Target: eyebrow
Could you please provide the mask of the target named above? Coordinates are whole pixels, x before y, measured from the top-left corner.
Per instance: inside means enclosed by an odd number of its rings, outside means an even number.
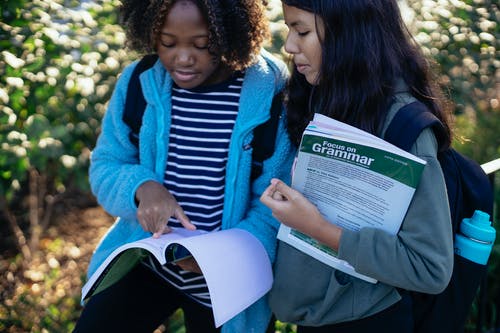
[[[201,35],[190,36],[193,38],[207,38],[210,36],[207,34],[199,34]],[[162,35],[175,37],[175,35],[170,33],[161,31],[160,34]]]
[[[295,21],[294,21],[290,23],[289,24],[285,22],[285,23],[288,27],[292,27],[295,28],[299,26],[299,27],[302,26],[308,26],[305,23],[299,20]]]

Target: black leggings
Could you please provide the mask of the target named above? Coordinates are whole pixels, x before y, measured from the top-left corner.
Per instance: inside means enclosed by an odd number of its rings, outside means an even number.
[[[179,308],[183,309],[186,333],[203,333],[220,332],[220,329],[216,329],[211,308],[206,307],[193,300],[163,280],[148,268],[140,264],[119,281],[99,294],[92,296],[84,308],[73,332],[77,333],[120,332],[141,333],[139,332],[151,333]]]
[[[411,300],[407,294],[403,292],[403,299],[386,309],[372,316],[358,320],[336,324],[328,325],[317,327],[310,327],[298,326],[297,333],[368,333],[373,332],[396,333],[409,333],[413,332],[413,321]]]

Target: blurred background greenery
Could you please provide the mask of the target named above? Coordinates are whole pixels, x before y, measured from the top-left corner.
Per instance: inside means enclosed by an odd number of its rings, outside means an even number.
[[[0,250],[0,332],[69,332],[80,312],[79,294],[89,256],[98,239],[113,219],[98,210],[89,190],[87,171],[90,153],[100,129],[100,123],[118,75],[137,55],[124,48],[125,35],[117,23],[117,0],[74,1],[68,0],[0,0],[0,231],[2,235]],[[500,10],[497,1],[479,0],[399,1],[410,30],[429,56],[440,65],[440,80],[455,105],[456,135],[454,147],[480,163],[498,158],[500,154],[500,66],[499,34]],[[490,262],[485,312],[481,314],[481,332],[500,332],[500,247],[498,237]],[[284,57],[282,47],[286,30],[282,18],[280,0],[271,0],[269,8],[273,38],[267,48],[274,53]],[[478,319],[478,305],[476,301],[471,312],[467,332],[475,331]],[[169,324],[171,332],[183,332],[181,312]],[[278,332],[293,332],[294,326],[278,322],[275,327]],[[499,230],[497,212],[493,218]],[[497,204],[499,185],[496,177]]]

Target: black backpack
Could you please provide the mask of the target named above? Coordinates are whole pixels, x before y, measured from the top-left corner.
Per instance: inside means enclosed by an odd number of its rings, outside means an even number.
[[[434,295],[414,292],[410,292],[413,308],[413,313],[415,324],[415,332],[424,333],[452,333],[463,332],[466,320],[479,286],[487,270],[487,266],[475,263],[454,254],[454,267],[451,280],[446,289],[440,294]],[[476,162],[464,156],[451,147],[438,152],[438,158],[444,174],[449,202],[454,236],[459,230],[459,225],[463,218],[470,218],[476,209],[484,211],[492,216],[493,208],[493,192],[492,187],[486,174]],[[427,108],[423,103],[416,101],[404,106],[398,111],[388,128],[385,135],[385,140],[407,151],[409,150],[422,130],[428,127],[432,127],[439,143],[445,134],[443,124]]]
[[[139,77],[141,73],[152,67],[156,62],[159,57],[155,54],[150,54],[143,57],[138,63],[134,69],[129,82],[123,116],[123,121],[128,125],[131,130],[129,137],[130,140],[137,148],[139,143],[139,133],[142,123],[142,119],[146,106],[146,102],[142,90]],[[274,96],[270,112],[271,114],[268,120],[254,129],[254,136],[251,145],[253,148],[251,178],[253,180],[259,176],[262,172],[263,161],[272,156],[274,152],[277,127],[282,107],[282,94],[280,93]]]

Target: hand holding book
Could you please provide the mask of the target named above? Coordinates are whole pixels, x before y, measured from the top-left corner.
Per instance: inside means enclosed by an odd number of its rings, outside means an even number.
[[[261,198],[262,202],[272,209],[275,217],[282,222],[279,229],[278,238],[301,251],[334,268],[369,282],[376,283],[375,279],[359,273],[347,262],[338,258],[338,249],[343,228],[358,231],[363,228],[376,228],[391,234],[397,234],[421,176],[426,162],[369,133],[322,115],[316,114],[313,120],[304,131],[293,171],[291,188],[275,179]]]
[[[192,272],[200,274],[204,274],[194,258],[192,257],[186,257],[175,262],[175,264],[179,266],[185,271]]]
[[[203,274],[203,273],[196,260],[190,252],[183,246],[179,244],[175,243],[167,248],[166,258],[168,263],[169,262],[177,265],[185,271],[194,272],[194,273]]]
[[[299,192],[277,179],[272,179],[271,183],[263,193],[260,200],[264,204],[272,210],[275,217],[283,224],[293,229],[310,236],[333,249],[338,251],[339,242],[342,230],[336,225],[328,221],[322,216],[317,207]]]

